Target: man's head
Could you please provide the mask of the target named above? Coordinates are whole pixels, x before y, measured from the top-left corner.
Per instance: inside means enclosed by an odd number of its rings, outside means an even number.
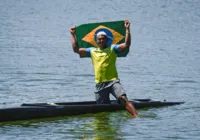
[[[100,49],[104,49],[106,47],[108,39],[107,34],[103,31],[101,31],[97,33],[96,38],[96,42]]]

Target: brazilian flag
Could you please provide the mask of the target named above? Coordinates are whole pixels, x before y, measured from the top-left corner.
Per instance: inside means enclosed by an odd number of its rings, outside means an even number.
[[[96,40],[96,36],[95,36],[98,32],[103,31],[107,34],[108,38],[107,46],[111,45],[112,44],[117,44],[124,43],[125,41],[125,34],[126,30],[124,25],[124,21],[123,20],[121,21],[103,22],[99,23],[95,23],[83,24],[79,26],[76,27],[76,36],[79,47],[83,48],[96,47],[97,47]],[[129,50],[130,49],[126,49],[125,51],[118,54],[118,57],[124,57],[128,54]]]

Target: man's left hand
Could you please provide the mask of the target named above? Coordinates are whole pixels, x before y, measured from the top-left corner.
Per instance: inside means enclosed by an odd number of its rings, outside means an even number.
[[[130,26],[130,22],[127,20],[125,20],[124,23],[126,28],[129,28]]]

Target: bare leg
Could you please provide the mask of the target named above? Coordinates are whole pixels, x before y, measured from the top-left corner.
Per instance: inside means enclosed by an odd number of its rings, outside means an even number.
[[[125,106],[126,110],[130,113],[135,117],[137,118],[138,116],[136,111],[133,105],[130,101],[128,101],[127,97],[124,95],[123,95],[119,97],[120,102]]]

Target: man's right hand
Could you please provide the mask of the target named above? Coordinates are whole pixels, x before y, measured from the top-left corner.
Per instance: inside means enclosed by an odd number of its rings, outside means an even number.
[[[75,35],[75,28],[77,27],[74,26],[70,28],[70,33],[73,35]]]

